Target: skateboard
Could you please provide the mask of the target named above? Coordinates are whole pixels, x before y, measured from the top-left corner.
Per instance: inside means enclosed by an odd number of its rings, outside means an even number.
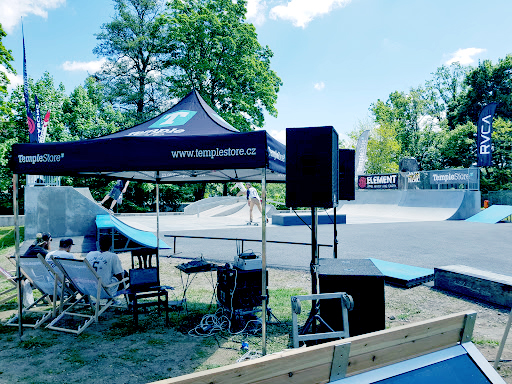
[[[253,220],[253,222],[249,221],[245,223],[247,224],[245,225],[254,225],[258,226],[259,224],[258,222],[254,222]]]

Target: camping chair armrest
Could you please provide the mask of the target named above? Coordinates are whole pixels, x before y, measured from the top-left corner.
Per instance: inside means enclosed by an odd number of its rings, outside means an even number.
[[[118,281],[115,282],[108,285],[103,286],[106,288],[109,288],[120,285],[122,283],[124,283],[128,281],[130,279],[127,277],[123,278],[122,280]]]

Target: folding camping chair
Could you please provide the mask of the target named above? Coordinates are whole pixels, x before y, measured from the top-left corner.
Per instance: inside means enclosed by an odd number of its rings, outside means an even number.
[[[16,282],[16,278],[11,272],[4,269],[4,268],[0,267],[0,276],[1,276],[7,280],[12,285],[5,289],[0,292],[0,304],[1,304],[5,303],[14,298],[17,296],[16,292],[17,286]]]
[[[71,291],[67,290],[63,280],[59,277],[50,265],[49,265],[41,254],[37,254],[37,257],[23,257],[19,259],[20,269],[22,273],[33,286],[41,292],[41,297],[32,304],[26,308],[22,309],[22,315],[29,313],[40,313],[41,317],[33,324],[22,323],[23,326],[37,328],[49,319],[56,316],[58,311],[62,310],[63,306],[75,296]],[[7,322],[6,325],[14,326],[18,326],[18,314]],[[50,301],[51,309],[43,309],[39,306],[47,299]],[[57,301],[60,300],[59,309],[57,309]],[[60,301],[65,295],[68,296]]]
[[[138,315],[140,309],[152,306],[157,306],[159,315],[163,306],[165,313],[165,323],[167,327],[169,323],[169,304],[174,305],[182,304],[175,301],[169,303],[168,290],[174,290],[174,288],[169,286],[164,286],[160,284],[159,267],[159,260],[157,256],[157,250],[150,247],[131,251],[132,259],[132,268],[129,272],[130,287],[123,291],[128,297],[133,314],[135,328],[138,326]],[[156,298],[158,300],[150,302],[146,299]],[[155,259],[155,267],[152,262],[153,256]]]
[[[54,330],[77,334],[82,333],[92,322],[97,322],[100,315],[107,309],[115,304],[114,299],[123,294],[116,289],[128,280],[127,278],[108,285],[103,284],[101,279],[87,260],[67,259],[52,257],[52,259],[56,265],[80,294],[82,296],[78,300],[59,314],[46,328]],[[87,319],[84,323],[79,323],[77,328],[68,328],[57,325],[66,316],[76,317]],[[81,312],[75,312],[79,305],[93,312],[93,314],[89,314]]]

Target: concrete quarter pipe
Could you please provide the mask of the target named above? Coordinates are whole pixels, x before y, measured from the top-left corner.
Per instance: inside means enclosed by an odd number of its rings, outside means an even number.
[[[356,192],[355,200],[346,202],[339,208],[338,212],[347,216],[347,223],[370,222],[430,221],[463,220],[480,211],[480,191],[465,190],[366,190]]]

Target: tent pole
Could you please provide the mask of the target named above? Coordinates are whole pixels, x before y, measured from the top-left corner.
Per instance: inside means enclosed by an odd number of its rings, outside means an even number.
[[[156,233],[157,241],[157,255],[156,253],[157,258],[157,262],[158,262],[159,256],[159,183],[160,179],[159,175],[159,171],[157,171],[156,176],[156,207],[157,225],[157,229]]]
[[[18,213],[19,215],[18,202],[18,185],[19,179],[18,174],[13,174],[13,208],[15,232],[15,249],[16,271],[17,290],[18,296],[17,295],[18,303],[18,333],[21,340],[22,334],[23,336],[22,318],[23,301],[22,290],[21,272],[19,264],[20,250],[20,241],[19,220]]]
[[[263,168],[262,171],[262,355],[265,356],[266,354],[266,325],[267,307],[268,301],[267,290],[266,267],[266,168]]]

